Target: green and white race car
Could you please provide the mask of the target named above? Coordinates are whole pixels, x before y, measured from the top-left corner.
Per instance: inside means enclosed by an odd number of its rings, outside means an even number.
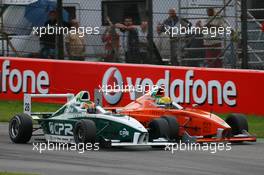
[[[42,130],[45,140],[50,142],[83,143],[99,143],[101,147],[122,146],[136,146],[140,145],[161,146],[165,146],[173,141],[169,141],[170,135],[168,128],[161,128],[162,124],[157,124],[154,128],[147,129],[139,122],[133,118],[125,115],[115,114],[105,110],[100,106],[96,106],[95,103],[91,102],[89,92],[82,91],[75,96],[72,94],[24,94],[24,113],[16,115],[10,120],[9,127],[9,131],[10,139],[15,143],[26,143],[30,141],[31,137],[40,134],[36,134],[38,130]],[[31,99],[34,98],[57,98],[67,97],[67,103],[55,112],[53,113],[47,113],[39,112],[35,113],[31,112]],[[149,132],[158,133],[165,129],[166,131],[161,138],[154,140],[149,140]]]

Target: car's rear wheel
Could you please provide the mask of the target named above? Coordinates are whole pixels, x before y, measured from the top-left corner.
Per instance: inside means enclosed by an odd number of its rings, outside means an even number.
[[[242,134],[243,132],[243,130],[248,131],[248,124],[246,116],[241,114],[231,114],[231,116],[230,114],[226,120],[225,120],[227,124],[231,127],[232,130],[232,134],[235,135]]]
[[[12,142],[17,143],[26,143],[30,140],[32,136],[33,126],[32,118],[29,115],[25,114],[18,114],[11,119],[9,123],[9,135]]]
[[[77,122],[76,123],[74,129],[74,139],[77,144],[82,143],[86,144],[87,143],[95,143],[96,137],[96,126],[94,122],[90,120],[81,120]]]
[[[170,133],[170,140],[178,140],[179,136],[179,124],[177,120],[174,116],[164,116],[160,117],[163,118],[168,122]]]
[[[169,138],[171,137],[170,128],[168,123],[165,118],[157,118],[153,120],[149,123],[148,128],[149,126],[149,134],[150,140],[152,140],[160,138]]]

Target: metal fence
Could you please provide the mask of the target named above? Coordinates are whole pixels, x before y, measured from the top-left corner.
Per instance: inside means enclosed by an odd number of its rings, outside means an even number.
[[[61,9],[63,21],[68,24],[73,18],[79,22],[81,27],[85,27],[91,32],[83,37],[85,49],[82,59],[88,61],[129,62],[136,63],[159,64],[206,67],[241,68],[244,52],[242,38],[241,23],[242,25],[241,16],[242,14],[241,1],[237,0],[85,0],[62,0],[63,9]],[[0,54],[4,56],[33,57],[42,57],[41,53],[42,47],[39,36],[33,33],[33,27],[48,20],[47,15],[55,6],[56,13],[61,10],[56,7],[56,0],[51,3],[43,0],[30,4],[9,4],[1,0],[0,37]],[[247,10],[247,53],[247,61],[249,68],[256,69],[264,69],[264,33],[262,30],[262,26],[264,15],[256,15],[256,13],[264,11],[264,8],[253,8],[249,7]],[[54,42],[55,48],[54,54],[52,58],[57,58],[59,52],[63,55],[63,59],[71,59],[67,45],[65,45],[66,36],[63,38],[56,37]],[[127,32],[122,28],[118,27],[117,23],[123,24],[127,18],[132,18],[133,25],[137,32],[134,36],[132,32]],[[165,22],[169,17],[169,11],[171,12],[175,9],[177,19],[175,24],[169,24]],[[205,29],[219,29],[219,27],[229,29],[220,34],[210,31],[208,34]],[[146,32],[141,28],[148,22],[148,28]],[[202,31],[198,32],[186,32],[185,30],[192,31],[198,28]],[[215,12],[208,16],[208,9]],[[96,26],[100,31],[96,33]],[[137,38],[135,41],[131,37]],[[178,32],[176,35],[176,28]]]

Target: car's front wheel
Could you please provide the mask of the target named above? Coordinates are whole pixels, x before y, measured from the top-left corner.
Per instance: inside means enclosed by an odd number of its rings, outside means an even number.
[[[11,119],[9,123],[9,135],[12,142],[17,143],[26,143],[30,140],[32,136],[33,126],[32,118],[29,115],[25,114],[18,114]]]
[[[246,116],[241,114],[231,114],[231,116],[230,114],[226,120],[225,120],[227,124],[231,127],[232,130],[232,134],[235,135],[242,134],[243,132],[243,130],[248,131],[248,124]]]

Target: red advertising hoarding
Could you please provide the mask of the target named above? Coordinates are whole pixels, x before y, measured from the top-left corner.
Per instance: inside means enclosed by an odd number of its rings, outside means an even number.
[[[139,65],[92,62],[66,61],[19,58],[0,58],[0,100],[23,100],[23,93],[76,93],[82,90],[88,90],[92,95],[95,88],[103,89],[109,85],[117,85],[122,88],[132,87],[141,87],[145,88],[151,85],[163,85],[166,95],[171,97],[176,102],[185,105],[199,104],[200,108],[219,113],[227,113],[236,112],[248,114],[264,115],[262,101],[264,98],[264,71],[246,70],[213,69],[167,66]],[[103,100],[105,106],[124,106],[137,97],[135,91],[129,92],[118,91],[113,93],[104,93]]]

